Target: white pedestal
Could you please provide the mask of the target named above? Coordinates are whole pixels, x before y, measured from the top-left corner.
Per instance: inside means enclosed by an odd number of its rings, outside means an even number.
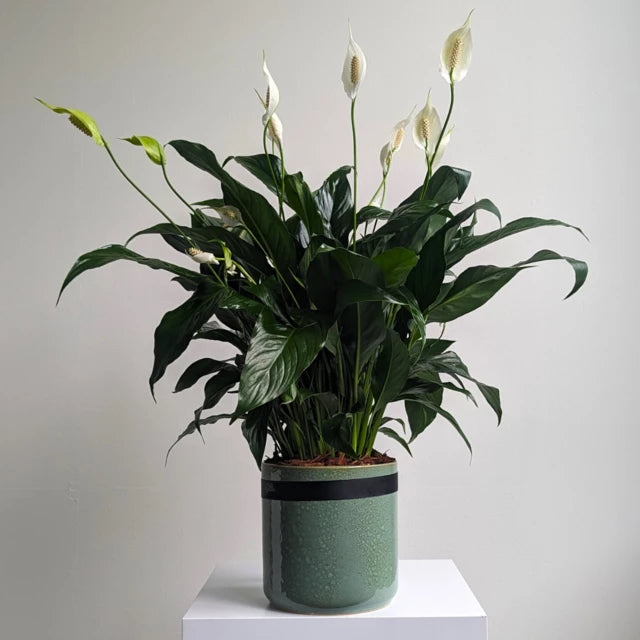
[[[451,560],[401,560],[399,566],[399,590],[392,603],[383,609],[373,612],[338,616],[300,615],[281,612],[271,607],[262,592],[261,568],[257,566],[221,566],[217,567],[183,618],[183,640],[334,640],[383,640],[410,638],[430,640],[487,640],[487,616]]]

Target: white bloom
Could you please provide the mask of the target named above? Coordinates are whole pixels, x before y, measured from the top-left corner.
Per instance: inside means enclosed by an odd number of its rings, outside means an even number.
[[[217,264],[218,261],[214,255],[209,252],[205,252],[193,247],[192,247],[187,250],[188,255],[198,264],[208,264],[206,263]]]
[[[388,142],[381,148],[380,154],[380,162],[382,169],[383,173],[387,173],[391,162],[393,152],[392,147],[392,143]]]
[[[240,210],[235,207],[228,205],[223,206],[214,208],[220,219],[226,227],[234,227],[240,225],[242,221]]]
[[[394,127],[391,133],[389,140],[382,148],[380,152],[380,162],[382,167],[383,173],[387,172],[394,154],[401,148],[405,135],[405,130],[411,120],[415,106],[405,119],[398,122]]]
[[[267,119],[275,113],[279,103],[279,90],[268,69],[265,55],[263,51],[263,72],[267,81],[266,98],[265,96],[264,105],[266,110],[266,114]]]
[[[364,54],[358,44],[354,41],[350,25],[349,26],[349,42],[343,67],[342,80],[346,94],[352,101],[356,97],[361,83],[365,76],[366,70],[366,60]]]
[[[441,51],[441,62],[440,71],[443,77],[449,82],[457,83],[463,79],[466,75],[471,61],[472,53],[472,39],[470,25],[471,12],[462,27],[452,32],[447,38]]]
[[[426,151],[427,155],[432,156],[437,142],[442,130],[442,126],[439,114],[435,108],[431,103],[430,92],[429,92],[426,103],[422,110],[416,115],[413,127],[413,135],[416,145],[420,148]]]
[[[283,146],[283,128],[281,120],[276,113],[272,114],[270,118],[266,112],[262,118],[263,127],[267,125],[268,121],[267,133],[267,137],[271,140],[278,146]]]
[[[405,134],[405,130],[411,120],[415,107],[411,111],[406,118],[397,123],[393,129],[390,141],[391,145],[391,152],[394,153],[399,150],[403,142]]]
[[[443,135],[442,139],[435,155],[432,161],[432,166],[437,165],[442,157],[446,148],[449,143],[453,129],[453,126]]]

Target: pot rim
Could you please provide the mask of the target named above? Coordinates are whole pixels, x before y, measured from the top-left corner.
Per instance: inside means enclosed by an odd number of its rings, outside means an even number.
[[[332,469],[330,470],[341,469],[347,470],[351,469],[372,468],[382,468],[386,467],[397,466],[397,461],[392,462],[371,464],[345,465],[301,465],[285,464],[269,462],[262,462],[261,467],[268,466],[278,468],[289,468],[298,470],[303,469],[311,469],[315,470],[322,469]]]

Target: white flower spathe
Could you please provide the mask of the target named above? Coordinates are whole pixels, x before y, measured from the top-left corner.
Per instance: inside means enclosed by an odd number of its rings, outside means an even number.
[[[279,103],[279,90],[267,66],[266,57],[265,53],[263,51],[263,72],[267,81],[267,86],[264,104],[266,110],[265,114],[267,121],[275,112]]]
[[[440,72],[447,82],[459,83],[466,75],[468,71],[472,56],[472,40],[470,24],[470,20],[472,12],[471,11],[462,27],[452,32],[446,39],[441,51]]]
[[[426,152],[429,157],[433,156],[437,142],[442,130],[442,126],[439,114],[431,102],[429,90],[426,103],[422,110],[416,115],[413,125],[413,135],[415,144],[420,148]]]
[[[349,41],[342,72],[342,80],[346,94],[352,101],[356,97],[361,83],[365,77],[366,69],[366,59],[362,50],[353,38],[351,27],[349,24]]]
[[[218,262],[217,258],[213,254],[209,252],[205,252],[193,247],[192,247],[187,250],[188,255],[192,258],[193,261],[199,264],[205,264],[209,263],[213,264],[217,264]]]

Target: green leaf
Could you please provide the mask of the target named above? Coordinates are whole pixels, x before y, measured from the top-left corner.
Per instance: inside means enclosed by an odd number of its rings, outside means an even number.
[[[209,358],[204,358],[198,360],[190,365],[184,372],[179,379],[173,392],[176,393],[191,387],[202,377],[209,374],[214,373],[223,369],[234,369],[236,368],[222,361]]]
[[[415,296],[421,311],[425,311],[437,298],[444,278],[445,268],[445,258],[444,247],[447,227],[445,226],[429,239],[422,249],[417,264],[407,277],[406,286]]]
[[[406,400],[410,400],[418,403],[444,417],[455,429],[465,443],[471,454],[472,454],[472,447],[465,433],[464,433],[456,419],[448,412],[437,404],[432,402],[425,398],[424,394],[408,391],[410,392],[404,392],[401,397]],[[414,440],[416,436],[412,436],[410,443]]]
[[[287,174],[285,177],[285,186],[286,202],[301,218],[307,230],[310,237],[314,234],[319,235],[323,235],[325,231],[322,218],[317,209],[314,199],[310,190],[301,173]]]
[[[462,385],[460,378],[464,378],[474,383],[496,415],[500,424],[502,413],[499,389],[481,382],[471,376],[466,366],[455,352],[447,351],[437,354],[426,352],[422,353],[418,362],[413,364],[410,371],[410,376],[431,381],[435,379],[441,384],[438,374],[445,374],[454,378],[458,383]]]
[[[411,433],[411,441],[415,440],[435,419],[438,415],[436,411],[426,407],[418,402],[407,400],[404,402]],[[443,393],[443,389],[439,387],[434,390],[429,392],[424,392],[425,397],[432,403],[438,405],[442,404]]]
[[[584,235],[583,231],[579,228],[558,220],[550,219],[543,219],[532,217],[524,217],[511,222],[499,229],[485,234],[469,237],[462,240],[458,246],[447,255],[447,266],[450,267],[456,264],[466,256],[475,251],[488,245],[507,237],[528,230],[548,226],[561,226],[573,229]]]
[[[289,274],[289,268],[294,268],[296,260],[296,248],[289,231],[275,210],[262,195],[247,188],[237,181],[219,165],[214,153],[202,145],[182,140],[174,140],[169,143],[186,160],[195,166],[217,178],[221,183],[225,202],[239,209],[245,226],[256,240],[265,250],[284,275]]]
[[[347,307],[342,314],[339,321],[342,344],[352,365],[355,363],[356,338],[360,335],[360,365],[362,369],[368,361],[375,353],[377,349],[386,337],[387,329],[381,303],[377,302],[365,302]],[[360,324],[358,325],[357,308],[360,313]]]
[[[565,297],[565,299],[569,298],[580,289],[586,280],[588,272],[588,265],[584,262],[570,257],[562,256],[551,250],[541,250],[527,260],[521,262],[513,266],[527,266],[539,262],[554,260],[564,260],[572,267],[575,277],[574,285],[570,292]]]
[[[374,257],[373,260],[382,270],[384,277],[386,286],[391,287],[401,286],[405,281],[409,273],[418,262],[418,258],[417,254],[410,250],[400,247],[395,247],[384,252]]]
[[[380,287],[384,286],[384,276],[379,266],[369,258],[342,248],[324,247],[312,260],[307,270],[307,286],[309,297],[318,308],[325,311],[335,310],[338,291],[347,280],[360,280],[369,284]]]
[[[222,244],[226,245],[231,251],[234,257],[253,274],[269,274],[273,272],[266,260],[263,252],[257,247],[247,242],[225,228],[218,226],[212,226],[197,228],[181,226],[177,228],[168,223],[160,223],[135,233],[126,241],[127,246],[134,238],[144,235],[157,234],[167,238],[174,238],[179,241],[174,247],[180,251],[185,251],[188,246],[180,234],[183,233],[197,244],[202,251],[209,251],[220,257],[222,256]]]
[[[243,353],[247,351],[247,344],[245,340],[235,333],[226,329],[224,329],[215,323],[207,323],[202,326],[201,330],[196,333],[194,337],[196,339],[204,339],[230,343]]]
[[[441,166],[433,175],[430,180],[425,193],[425,199],[440,203],[450,203],[461,198],[466,190],[471,177],[471,173],[463,169],[447,166]]]
[[[471,267],[463,272],[455,281],[444,298],[428,311],[428,322],[449,322],[478,308],[484,304],[490,299],[522,269],[513,267],[503,268],[488,265]]]
[[[329,223],[334,237],[343,244],[347,245],[349,233],[353,227],[353,207],[351,189],[348,176],[352,169],[350,166],[342,166],[331,174],[313,195],[318,211],[325,221]]]
[[[238,383],[240,376],[239,370],[232,366],[221,370],[210,378],[205,385],[204,390],[205,399],[201,408],[196,411],[196,423],[200,425],[199,417],[201,412],[205,410],[210,409],[217,405],[224,395]]]
[[[498,420],[498,424],[500,424],[502,417],[502,412],[500,396],[500,392],[498,388],[482,383],[476,380],[473,380],[486,401],[496,414]]]
[[[520,271],[533,265],[538,262],[553,260],[564,260],[572,267],[575,277],[574,286],[566,297],[568,298],[581,288],[587,278],[588,268],[585,262],[568,257],[562,256],[550,250],[541,250],[527,260],[518,263],[510,267],[503,268],[490,265],[473,267],[466,270],[455,280],[442,299],[438,301],[429,311],[428,322],[448,322],[477,309],[490,299]]]
[[[335,309],[337,315],[349,305],[362,302],[380,301],[406,306],[406,300],[394,295],[394,293],[386,291],[379,287],[374,286],[360,280],[348,280],[341,285],[337,295]]]
[[[406,346],[395,331],[388,330],[381,352],[376,361],[373,372],[372,388],[375,399],[375,405],[378,409],[395,400],[404,387],[409,373],[409,358]]]
[[[371,220],[387,219],[391,216],[391,212],[387,210],[375,206],[367,205],[359,210],[357,214],[358,225]]]
[[[287,390],[313,361],[322,346],[325,337],[319,325],[315,323],[300,327],[291,327],[278,324],[270,311],[263,311],[258,320],[246,357],[245,365],[241,376],[238,403],[236,414],[243,414],[276,398]]]
[[[191,421],[187,427],[178,437],[168,450],[166,455],[165,464],[167,464],[169,455],[174,447],[178,444],[178,442],[188,435],[195,433],[196,431],[200,432],[199,426],[216,423],[220,420],[231,418],[233,414],[219,414],[204,418],[199,420],[199,425],[197,425],[195,420]]]
[[[86,271],[100,267],[119,260],[126,260],[135,262],[157,270],[164,270],[174,274],[196,285],[206,279],[197,272],[160,260],[145,257],[121,245],[113,244],[96,249],[80,256],[73,265],[65,278],[58,297],[58,302],[66,287],[77,277]]]
[[[152,162],[158,165],[166,165],[166,158],[161,144],[154,138],[147,136],[132,136],[127,138],[123,138],[123,140],[137,146],[142,146],[147,155]]]
[[[84,134],[90,137],[100,146],[105,146],[105,144],[98,127],[95,121],[87,114],[79,110],[58,106],[54,106],[38,98],[35,99],[46,107],[58,114],[65,114],[69,116],[69,121]]]
[[[408,444],[405,439],[394,430],[390,428],[386,427],[382,427],[378,429],[378,432],[383,434],[391,438],[397,442],[412,456],[412,453]]]
[[[220,198],[211,198],[213,199],[208,199],[192,203],[193,206],[200,206],[205,208],[214,209],[220,208],[226,205],[225,204],[224,200]]]
[[[265,185],[271,191],[277,195],[281,187],[281,159],[274,155],[257,154],[252,156],[232,156],[232,159],[248,171]],[[274,175],[276,180],[274,183]],[[271,168],[268,164],[271,163]]]
[[[154,385],[164,374],[168,365],[174,361],[184,352],[197,331],[213,314],[217,306],[216,298],[202,291],[200,287],[187,301],[164,315],[154,334],[154,363],[149,382],[152,395],[154,395]]]
[[[255,409],[247,414],[246,418],[242,423],[242,432],[249,445],[252,454],[260,470],[264,454],[268,429],[268,423],[272,410],[272,404],[270,403]]]
[[[323,440],[337,451],[342,452],[355,459],[359,456],[353,449],[351,443],[351,415],[340,414],[321,422],[320,428]]]

